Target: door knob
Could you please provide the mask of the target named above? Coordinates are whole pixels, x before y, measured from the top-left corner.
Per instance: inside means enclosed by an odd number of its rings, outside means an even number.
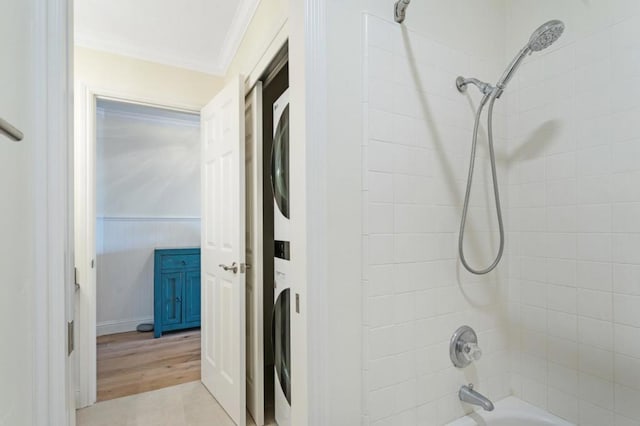
[[[236,262],[233,262],[231,266],[225,265],[223,264],[219,264],[219,267],[226,271],[232,271],[234,274],[237,273],[238,269]]]

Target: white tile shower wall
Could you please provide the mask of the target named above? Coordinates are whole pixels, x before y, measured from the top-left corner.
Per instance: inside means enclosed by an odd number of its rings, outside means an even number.
[[[519,396],[579,425],[639,425],[640,421],[640,228],[640,43],[640,3],[627,1],[563,2],[514,0],[507,3],[507,52],[517,51],[535,28],[548,19],[562,19],[568,28],[558,43],[547,50],[529,57],[509,88],[514,100],[508,107],[509,183],[508,217],[509,221],[509,316],[512,326],[510,343],[512,348],[512,391]]]
[[[458,93],[453,83],[459,74],[491,79],[499,73],[503,62],[503,35],[496,25],[486,25],[481,34],[467,33],[468,49],[460,48],[464,41],[455,28],[440,29],[437,35],[423,32],[418,3],[405,27],[390,20],[388,1],[378,14],[374,6],[364,17],[364,89],[363,108],[365,120],[363,147],[363,241],[364,353],[363,425],[440,425],[463,415],[471,408],[457,400],[459,386],[472,382],[489,397],[496,399],[509,395],[507,300],[507,262],[489,276],[479,277],[461,270],[457,257],[457,237],[468,164],[474,111],[480,94],[472,87],[466,95]],[[480,141],[466,245],[470,262],[475,265],[492,261],[491,256],[497,251],[496,220],[487,206],[493,203],[487,157],[486,140],[483,136]],[[483,356],[477,364],[462,370],[454,368],[449,360],[448,341],[455,329],[464,324],[472,325],[478,333]],[[504,148],[506,130],[504,109],[496,106],[496,144]],[[504,8],[495,8],[491,16],[476,2],[463,2],[488,19],[504,24]],[[461,6],[460,2],[428,2],[452,15]],[[500,175],[505,179],[504,150],[498,148]],[[452,46],[433,41],[447,39],[447,30],[458,41]],[[484,37],[488,42],[479,51],[477,37]]]

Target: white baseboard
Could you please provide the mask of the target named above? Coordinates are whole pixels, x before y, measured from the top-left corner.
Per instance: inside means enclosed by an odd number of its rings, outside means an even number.
[[[97,324],[96,331],[98,336],[120,333],[132,331],[135,331],[137,326],[142,323],[153,323],[153,318],[137,318],[139,319],[119,320],[108,321],[102,322]]]

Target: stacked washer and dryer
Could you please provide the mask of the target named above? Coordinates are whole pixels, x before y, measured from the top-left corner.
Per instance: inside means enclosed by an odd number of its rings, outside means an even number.
[[[272,339],[274,355],[275,377],[275,421],[280,426],[289,426],[291,422],[291,374],[290,316],[291,302],[289,278],[290,274],[290,209],[289,196],[289,91],[288,89],[273,103],[273,127],[274,131],[271,155],[271,182],[274,198],[274,306],[272,316]]]

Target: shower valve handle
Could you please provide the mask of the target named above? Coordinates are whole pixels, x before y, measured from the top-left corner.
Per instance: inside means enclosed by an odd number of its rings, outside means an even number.
[[[463,344],[462,353],[465,358],[470,362],[477,361],[482,357],[482,351],[476,343],[469,343],[471,342]]]

